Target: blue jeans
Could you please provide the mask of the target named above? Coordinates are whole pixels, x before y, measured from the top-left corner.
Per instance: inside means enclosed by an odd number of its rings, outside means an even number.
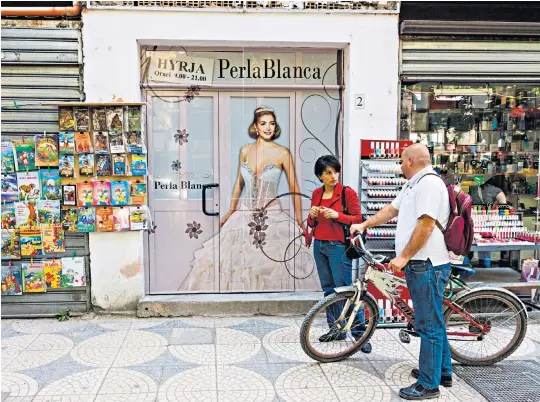
[[[419,374],[418,382],[426,388],[430,389],[439,388],[441,375],[452,376],[452,369],[451,356],[443,314],[443,300],[444,290],[449,280],[450,270],[450,264],[434,266],[429,261],[410,261],[405,268],[405,274],[407,283],[413,303],[415,318],[414,328],[421,338],[419,362]]]
[[[315,240],[314,245],[314,256],[321,285],[325,296],[332,294],[335,287],[348,286],[352,285],[352,262],[345,256],[345,245],[338,241],[327,241]],[[327,321],[330,328],[334,326],[337,319],[343,310],[344,302],[334,303],[331,307],[326,309]],[[363,334],[365,329],[364,320],[364,312],[361,306],[351,327],[351,332],[354,336],[358,337]],[[353,308],[352,304],[350,309],[345,318],[348,319]]]

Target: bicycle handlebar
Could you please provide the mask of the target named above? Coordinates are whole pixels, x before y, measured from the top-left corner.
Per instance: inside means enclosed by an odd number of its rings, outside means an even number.
[[[354,235],[353,239],[351,239],[352,244],[360,248],[364,254],[365,255],[369,257],[374,263],[381,264],[385,264],[389,262],[390,262],[390,258],[382,255],[374,255],[369,251],[365,248],[365,246],[362,233],[358,232],[355,232]]]

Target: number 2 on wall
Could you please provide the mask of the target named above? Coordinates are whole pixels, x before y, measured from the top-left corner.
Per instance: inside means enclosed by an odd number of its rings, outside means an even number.
[[[355,97],[355,108],[358,109],[364,109],[365,107],[365,98],[364,94],[356,94]]]

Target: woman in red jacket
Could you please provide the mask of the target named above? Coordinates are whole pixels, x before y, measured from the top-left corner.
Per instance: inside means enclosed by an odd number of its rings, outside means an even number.
[[[352,188],[343,186],[339,182],[341,167],[340,162],[333,156],[329,155],[320,157],[315,164],[315,174],[324,185],[315,190],[312,195],[310,213],[307,221],[309,226],[313,228],[314,246],[314,256],[321,285],[325,295],[332,294],[335,287],[348,286],[352,284],[352,262],[346,256],[345,232],[351,224],[360,223],[362,219],[358,196]],[[341,312],[335,312],[327,310],[327,321],[331,330],[318,339],[322,342],[328,342],[345,339],[345,335],[341,333],[335,333],[332,329],[335,319]],[[363,333],[363,309],[358,314],[359,320],[354,320],[351,332],[353,336],[358,337]],[[361,350],[365,353],[371,353],[371,346],[368,342]],[[345,203],[341,200],[345,196]],[[343,203],[347,207],[343,210]]]

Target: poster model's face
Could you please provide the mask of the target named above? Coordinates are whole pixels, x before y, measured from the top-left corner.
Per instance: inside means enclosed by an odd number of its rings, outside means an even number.
[[[275,117],[271,114],[266,114],[261,116],[257,120],[256,127],[258,135],[262,137],[263,139],[268,141],[273,139],[275,133],[276,125]]]

